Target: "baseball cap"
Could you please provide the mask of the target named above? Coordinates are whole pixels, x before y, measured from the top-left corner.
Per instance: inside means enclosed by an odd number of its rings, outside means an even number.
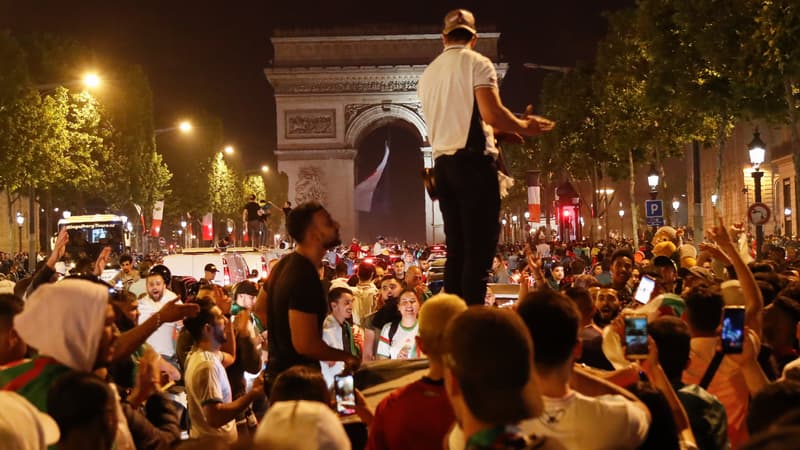
[[[444,23],[443,34],[447,34],[457,29],[464,29],[471,32],[473,34],[477,34],[476,32],[474,15],[470,11],[463,9],[456,9],[447,13],[444,19]]]
[[[654,267],[671,267],[677,270],[676,266],[673,260],[666,256],[661,255],[654,258],[652,262]]]
[[[320,402],[303,400],[293,400],[274,403],[269,409],[263,419],[255,435],[254,442],[258,448],[265,448],[287,450],[311,450],[320,449],[329,450],[350,449],[351,445],[349,439],[339,418],[326,404]]]
[[[469,308],[450,321],[445,332],[445,364],[455,374],[467,405],[474,416],[483,422],[495,424],[513,424],[525,419],[538,416],[543,411],[543,403],[535,376],[533,364],[533,343],[527,328],[520,317],[511,311],[493,308]]]
[[[204,271],[209,272],[214,272],[214,273],[218,272],[218,270],[214,264],[210,263],[208,264],[206,264],[204,268]]]
[[[0,391],[0,440],[3,449],[46,449],[48,445],[56,444],[60,438],[59,427],[52,417],[40,411],[26,399],[15,392],[9,391]]]
[[[686,277],[693,276],[702,279],[711,283],[715,283],[718,281],[717,278],[712,271],[703,267],[699,266],[693,266],[687,269],[683,268],[679,269],[679,275],[684,278]]]

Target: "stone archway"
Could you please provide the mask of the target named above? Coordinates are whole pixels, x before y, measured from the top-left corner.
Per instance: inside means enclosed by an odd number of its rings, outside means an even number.
[[[272,39],[275,55],[272,67],[265,69],[265,74],[274,88],[276,104],[278,171],[286,173],[289,179],[289,200],[295,203],[308,200],[318,200],[326,206],[340,224],[343,239],[358,233],[354,200],[354,161],[360,142],[374,130],[389,124],[398,124],[419,137],[424,167],[432,167],[431,153],[427,141],[427,131],[416,93],[417,83],[426,65],[441,52],[441,36],[435,28],[426,34],[367,34],[364,29],[343,30],[336,36],[312,36],[320,32],[279,32]],[[441,216],[437,205],[428,198],[418,177],[420,195],[425,196],[426,238],[429,243],[444,241]],[[491,59],[496,59],[499,33],[483,33],[478,41],[477,50]],[[507,66],[498,65],[498,76],[503,77]]]

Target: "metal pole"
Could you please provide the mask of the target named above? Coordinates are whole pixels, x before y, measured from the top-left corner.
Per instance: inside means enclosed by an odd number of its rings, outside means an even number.
[[[755,199],[755,203],[759,203],[762,201],[761,184],[761,179],[764,173],[759,170],[752,171],[752,176],[754,180]],[[764,238],[763,225],[759,224],[756,227],[756,258],[757,260],[761,259],[763,242]]]

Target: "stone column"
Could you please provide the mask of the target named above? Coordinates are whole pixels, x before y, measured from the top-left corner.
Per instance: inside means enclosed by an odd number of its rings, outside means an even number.
[[[443,220],[439,206],[438,201],[432,201],[423,186],[422,188],[425,201],[425,214],[426,240],[428,244],[441,243],[445,243]],[[423,154],[423,160],[424,168],[433,168],[432,147],[420,147]]]

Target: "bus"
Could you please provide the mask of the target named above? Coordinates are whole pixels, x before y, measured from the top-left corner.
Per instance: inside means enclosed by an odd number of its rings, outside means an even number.
[[[74,261],[79,258],[88,258],[94,262],[104,247],[110,246],[112,250],[112,259],[117,260],[130,246],[130,233],[126,227],[127,223],[127,217],[108,214],[94,214],[92,215],[82,215],[63,218],[58,221],[59,230],[65,227],[69,235],[69,240],[66,247],[67,259]]]

